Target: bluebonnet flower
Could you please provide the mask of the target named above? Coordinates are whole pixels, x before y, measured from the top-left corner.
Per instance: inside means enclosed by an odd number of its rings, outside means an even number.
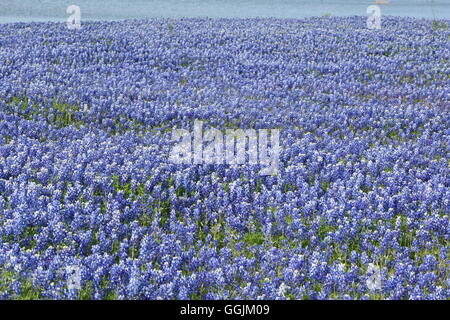
[[[433,31],[430,21],[385,17],[388,37],[361,37],[362,17],[281,21],[276,19],[230,20],[191,19],[177,21],[177,32],[171,32],[167,20],[86,22],[77,39],[59,23],[32,24],[26,33],[20,24],[2,24],[0,83],[0,272],[11,272],[17,277],[0,292],[0,300],[21,296],[25,280],[29,279],[40,298],[73,299],[90,292],[92,299],[193,299],[370,299],[375,293],[366,286],[368,265],[381,266],[381,287],[376,294],[388,299],[449,299],[448,264],[450,181],[448,173],[449,117],[445,55],[448,44],[447,33]],[[280,128],[280,171],[276,176],[258,176],[258,165],[181,165],[168,162],[173,127],[191,130],[196,119],[222,131],[231,128],[255,129]],[[82,292],[70,290],[59,270],[72,265],[80,266]]]

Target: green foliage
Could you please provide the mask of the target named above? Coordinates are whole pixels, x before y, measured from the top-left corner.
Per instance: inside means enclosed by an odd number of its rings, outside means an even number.
[[[184,59],[182,63],[181,62],[182,67],[188,67],[189,65],[189,60],[188,59]]]
[[[330,183],[329,182],[324,180],[324,181],[321,182],[321,186],[322,190],[326,192],[329,188],[330,187]]]
[[[81,300],[91,300],[93,295],[93,286],[92,282],[88,282],[86,285],[81,288],[78,292],[78,299]]]
[[[131,182],[125,183],[121,183],[120,178],[117,174],[112,176],[114,190],[117,192],[123,192],[126,199],[132,198],[134,201],[135,199],[144,197],[146,193],[145,184],[143,183],[138,184],[138,185],[133,188],[131,184]]]
[[[18,294],[13,294],[11,299],[20,300],[33,300],[42,299],[42,294],[39,288],[34,287],[31,280],[22,278],[18,276],[15,272],[11,271],[2,270],[0,273],[0,292],[11,292],[10,286],[15,282],[18,281],[21,283],[21,292]]]
[[[243,237],[243,241],[247,243],[249,245],[262,245],[264,241],[264,235],[260,232],[248,232],[250,233],[246,233]]]
[[[39,117],[44,117],[46,121],[54,125],[58,128],[62,128],[71,125],[78,127],[85,124],[84,121],[76,118],[76,112],[80,110],[79,106],[71,105],[68,103],[61,102],[56,99],[52,100],[50,107],[46,106],[45,102],[40,105],[31,101],[27,98],[22,96],[13,96],[9,105],[14,106],[19,106],[19,114],[27,120],[37,119]]]
[[[436,31],[440,30],[438,29],[447,30],[448,27],[445,21],[442,21],[440,24],[438,20],[434,20],[432,24],[432,28]]]
[[[256,185],[255,190],[258,193],[260,193],[262,189],[263,182],[261,178],[259,178]]]
[[[365,185],[361,185],[360,188],[360,189],[363,193],[367,193],[366,194],[372,190],[369,186]]]
[[[322,239],[324,239],[327,235],[329,233],[333,232],[337,230],[337,227],[328,224],[324,221],[323,220],[318,230],[319,237]]]

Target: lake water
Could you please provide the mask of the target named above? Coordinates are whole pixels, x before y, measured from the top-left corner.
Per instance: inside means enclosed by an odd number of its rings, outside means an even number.
[[[32,21],[57,21],[64,22],[68,16],[65,9],[70,5],[75,4],[81,8],[81,18],[87,20],[111,20],[133,18],[144,18],[165,17],[169,18],[186,17],[209,17],[213,18],[224,17],[264,17],[297,18],[330,14],[334,16],[344,16],[359,15],[366,16],[366,10],[369,5],[374,4],[375,0],[233,0],[69,0],[0,0],[0,23],[21,21],[25,22]],[[450,18],[450,0],[390,0],[389,4],[381,6],[383,15],[422,17],[431,19],[440,18]]]

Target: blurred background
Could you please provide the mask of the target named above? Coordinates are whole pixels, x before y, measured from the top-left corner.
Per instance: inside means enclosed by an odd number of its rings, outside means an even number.
[[[213,18],[224,17],[236,18],[257,17],[297,18],[326,15],[339,16],[367,15],[366,10],[368,6],[377,2],[388,2],[388,4],[380,4],[382,15],[404,16],[419,17],[433,19],[450,18],[450,0],[174,0],[35,0],[0,0],[0,22],[58,21],[64,22],[67,18],[66,8],[70,5],[78,5],[81,9],[81,20],[110,20],[136,18],[146,18],[163,17],[168,18],[191,17],[209,17]]]

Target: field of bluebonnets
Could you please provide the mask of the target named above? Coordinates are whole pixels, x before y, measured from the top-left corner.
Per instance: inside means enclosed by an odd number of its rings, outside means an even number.
[[[68,30],[65,24],[52,23],[8,24],[0,25],[0,299],[29,298],[164,299],[450,299],[449,283],[450,186],[449,21],[435,22],[410,18],[383,18],[382,30],[367,30],[365,17],[336,18],[325,17],[300,20],[254,19],[186,19],[83,23],[81,30]],[[259,165],[181,165],[168,162],[172,128],[192,128],[194,120],[204,120],[204,127],[229,128],[280,128],[280,171],[274,176],[259,176]],[[68,289],[66,266],[80,267],[81,289]],[[380,270],[381,286],[370,286],[368,268]]]

